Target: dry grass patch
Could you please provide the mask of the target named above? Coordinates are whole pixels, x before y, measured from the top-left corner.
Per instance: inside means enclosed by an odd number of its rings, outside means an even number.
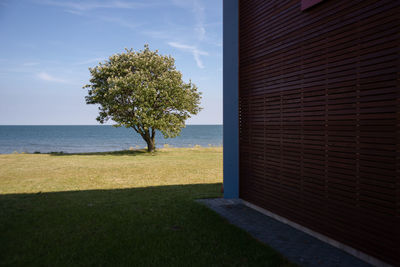
[[[222,147],[213,148],[169,148],[161,149],[152,154],[136,151],[76,154],[20,154],[0,155],[0,194],[11,193],[27,193],[98,189],[110,189],[144,187],[166,185],[213,183],[222,183]]]

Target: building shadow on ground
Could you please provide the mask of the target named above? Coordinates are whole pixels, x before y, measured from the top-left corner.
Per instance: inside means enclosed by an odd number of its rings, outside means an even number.
[[[241,230],[229,224],[215,213],[193,200],[201,198],[220,197],[221,184],[207,184],[177,185],[137,188],[56,192],[43,192],[24,194],[0,194],[0,265],[5,266],[142,266],[167,266],[252,265],[257,266],[264,262],[281,263],[285,261],[276,253],[272,252]]]

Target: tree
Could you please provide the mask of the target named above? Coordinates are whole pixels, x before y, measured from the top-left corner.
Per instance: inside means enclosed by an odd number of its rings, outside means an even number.
[[[155,148],[155,138],[157,129],[166,138],[176,137],[185,126],[185,120],[196,114],[201,110],[200,105],[201,94],[198,90],[197,86],[190,81],[186,84],[182,79],[182,73],[175,68],[175,60],[170,56],[159,55],[158,50],[152,52],[146,44],[143,50],[136,52],[132,49],[125,49],[124,53],[114,55],[104,62],[93,68],[89,68],[91,75],[90,83],[82,88],[88,88],[88,94],[85,98],[87,104],[99,104],[99,113],[97,120],[102,124],[110,119],[116,123],[114,126],[119,127],[133,128],[147,142],[147,151],[152,152]]]

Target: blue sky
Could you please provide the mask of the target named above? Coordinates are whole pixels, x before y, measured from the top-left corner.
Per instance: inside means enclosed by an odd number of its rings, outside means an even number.
[[[123,52],[125,48],[142,49],[147,42],[152,50],[158,49],[161,54],[170,54],[175,58],[177,67],[183,74],[186,81],[190,78],[199,88],[203,95],[202,103],[203,111],[186,122],[190,124],[222,124],[222,0],[158,0],[84,1],[28,0],[22,1],[0,0],[0,115],[0,124],[5,125],[29,124],[34,125],[96,124],[97,107],[93,105],[85,105],[86,90],[81,88],[89,81],[89,69],[113,54]]]

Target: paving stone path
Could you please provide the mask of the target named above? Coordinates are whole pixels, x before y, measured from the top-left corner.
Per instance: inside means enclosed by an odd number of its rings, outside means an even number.
[[[268,245],[278,251],[288,259],[293,262],[301,266],[327,266],[331,267],[336,266],[344,267],[348,266],[355,267],[359,267],[372,266],[349,254],[288,225],[276,220],[253,209],[245,205],[239,200],[234,200],[219,198],[217,199],[202,199],[197,201],[204,204],[225,218],[232,224],[237,226],[247,231],[255,238]]]

